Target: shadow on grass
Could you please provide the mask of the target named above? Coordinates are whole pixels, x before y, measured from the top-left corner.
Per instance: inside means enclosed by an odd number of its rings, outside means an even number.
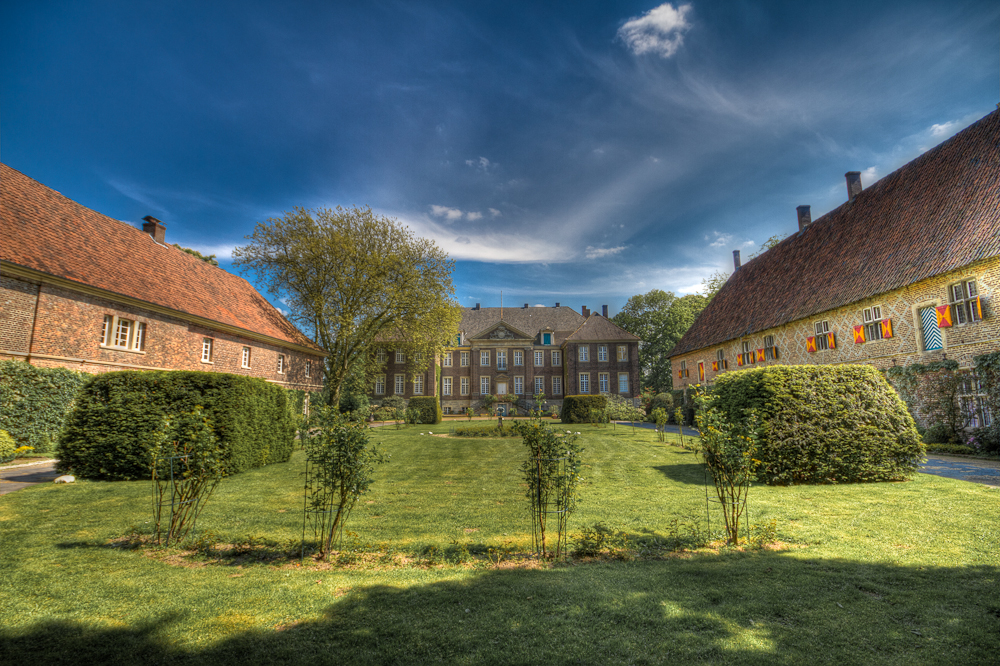
[[[997,567],[925,568],[835,560],[798,559],[787,554],[766,552],[648,562],[559,567],[547,570],[491,570],[475,576],[410,587],[379,586],[356,589],[339,598],[319,584],[316,594],[331,596],[323,617],[268,629],[233,633],[203,650],[184,646],[227,627],[227,614],[165,615],[140,626],[102,629],[74,622],[44,622],[25,629],[0,629],[0,663],[203,663],[208,664],[337,663],[660,663],[678,660],[735,663],[993,663],[1000,648],[1000,602],[997,598]],[[235,608],[228,613],[253,613],[253,608]]]
[[[668,479],[682,483],[697,485],[701,486],[712,481],[706,477],[706,469],[703,463],[699,462],[656,466],[653,468],[664,474]]]

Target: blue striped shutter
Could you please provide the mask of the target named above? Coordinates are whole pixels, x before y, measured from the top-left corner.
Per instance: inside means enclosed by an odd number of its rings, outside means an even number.
[[[924,344],[924,351],[931,351],[943,349],[943,342],[941,333],[937,323],[937,317],[934,307],[928,307],[919,311],[922,324],[922,328]]]

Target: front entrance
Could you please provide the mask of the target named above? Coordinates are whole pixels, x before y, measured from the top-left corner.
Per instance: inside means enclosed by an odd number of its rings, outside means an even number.
[[[507,395],[507,382],[497,382],[496,387],[496,395]]]
[[[506,404],[500,404],[497,408],[497,413],[502,416],[507,416],[508,412],[508,405]]]

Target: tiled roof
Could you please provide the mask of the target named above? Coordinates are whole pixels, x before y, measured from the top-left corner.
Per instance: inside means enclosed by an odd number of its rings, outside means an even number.
[[[671,357],[772,328],[909,285],[1000,253],[1000,113],[999,109],[874,184],[849,201],[813,222],[805,231],[796,233],[736,270],[670,353]]]
[[[289,322],[245,280],[170,246],[157,243],[144,231],[86,208],[4,164],[0,164],[0,260],[71,281],[206,319],[322,352],[320,348]]]
[[[608,319],[600,315],[592,314],[578,329],[566,338],[569,342],[575,340],[584,341],[601,340],[640,341],[639,337],[626,331]]]
[[[567,306],[553,307],[503,308],[503,320],[515,328],[537,338],[542,330],[548,327],[554,332],[554,344],[560,344],[563,339],[579,327],[585,320],[582,314]],[[464,308],[459,329],[465,332],[467,338],[477,335],[501,321],[501,308],[496,307],[478,308]]]

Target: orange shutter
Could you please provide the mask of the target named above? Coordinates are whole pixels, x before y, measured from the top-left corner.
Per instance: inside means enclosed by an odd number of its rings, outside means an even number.
[[[935,308],[938,327],[943,328],[952,327],[952,320],[951,309],[949,305],[942,305]]]
[[[893,337],[891,321],[890,319],[885,319],[880,322],[882,337],[885,338],[891,338]]]
[[[742,367],[743,363],[743,355],[738,353],[737,358],[737,365]]]
[[[722,369],[728,369],[728,360],[724,360],[720,363],[722,363]]]
[[[678,370],[678,379],[683,378],[683,370]]]
[[[977,296],[974,301],[971,302],[977,314],[979,320],[983,319],[981,302],[980,297]]]
[[[815,337],[811,336],[806,338],[806,349],[808,353],[816,353],[817,349]]]
[[[865,334],[864,325],[857,325],[853,327],[853,331],[854,343],[856,344],[865,343]]]
[[[835,336],[834,332],[829,332],[825,335],[827,335],[827,340],[829,349],[836,349]]]
[[[684,371],[684,375],[686,378],[689,377],[689,370],[685,369]]]
[[[699,374],[699,381],[704,381],[705,377],[704,363],[703,362],[699,362],[698,366]]]
[[[764,362],[766,360],[765,349],[761,348],[756,350],[756,360],[760,362]]]
[[[712,368],[713,372],[718,372],[719,368],[719,364],[718,361],[714,361],[716,362],[712,362]]]
[[[772,358],[775,360],[779,359],[778,348],[775,346],[771,348],[772,352]]]

